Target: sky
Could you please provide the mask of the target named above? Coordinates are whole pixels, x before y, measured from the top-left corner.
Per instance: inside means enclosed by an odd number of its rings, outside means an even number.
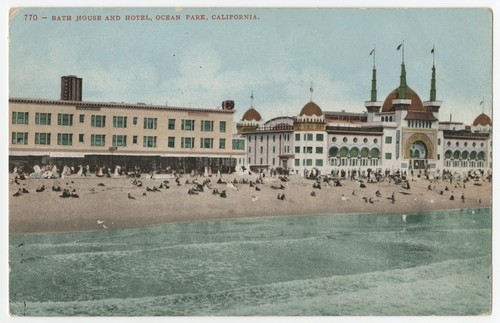
[[[364,112],[364,101],[369,101],[373,58],[369,54],[375,45],[376,55],[378,101],[382,101],[399,83],[402,55],[396,48],[404,40],[407,83],[424,101],[429,99],[433,46],[437,73],[437,99],[443,102],[440,114],[442,120],[448,120],[451,112],[453,120],[471,123],[483,108],[480,104],[484,97],[484,111],[491,116],[492,96],[492,13],[487,9],[387,9],[277,8],[255,9],[247,8],[203,9],[145,8],[70,9],[51,8],[47,9],[23,9],[11,15],[9,35],[9,97],[59,99],[61,75],[74,75],[83,78],[83,99],[87,101],[122,102],[210,108],[220,107],[222,100],[235,100],[238,120],[252,104],[250,96],[254,93],[253,106],[267,119],[281,115],[295,116],[311,98],[311,81],[313,85],[312,99],[325,111]],[[213,20],[211,15],[244,14],[256,15],[257,20]],[[119,15],[121,21],[75,21],[78,15],[96,16]],[[150,15],[151,21],[125,21],[125,15]],[[156,21],[156,15],[181,15],[181,21]],[[186,20],[186,15],[206,14],[207,20],[199,21]],[[52,16],[70,15],[73,21],[53,21]],[[29,21],[25,14],[38,15],[38,21]]]

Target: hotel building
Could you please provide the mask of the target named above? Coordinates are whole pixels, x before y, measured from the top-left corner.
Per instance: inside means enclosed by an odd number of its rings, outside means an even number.
[[[11,118],[9,151],[11,166],[15,164],[44,165],[50,164],[75,166],[84,165],[112,167],[116,165],[131,167],[138,166],[144,169],[163,169],[170,168],[188,172],[195,169],[202,170],[206,167],[211,167],[213,171],[228,171],[234,168],[239,161],[243,162],[245,155],[244,139],[233,139],[233,127],[234,101],[224,101],[220,109],[208,109],[107,102],[91,102],[82,100],[82,79],[75,76],[63,76],[61,80],[61,100],[9,98],[9,110]]]

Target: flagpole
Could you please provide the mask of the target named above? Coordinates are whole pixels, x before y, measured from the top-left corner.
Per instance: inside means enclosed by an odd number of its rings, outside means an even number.
[[[375,59],[376,51],[375,45],[374,43],[373,56],[373,68],[375,68],[376,58]]]
[[[404,65],[404,46],[405,48],[404,44],[404,40],[403,39],[402,46],[402,62]]]
[[[433,53],[433,67],[435,64],[435,47],[433,43],[432,55]]]
[[[310,100],[312,103],[313,88],[313,82],[311,82],[310,91],[311,95],[310,93]]]

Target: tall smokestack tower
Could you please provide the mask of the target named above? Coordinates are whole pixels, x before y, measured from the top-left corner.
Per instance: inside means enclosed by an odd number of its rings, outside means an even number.
[[[73,75],[66,76],[61,76],[61,93],[60,100],[77,101],[82,101],[82,78],[78,78],[77,76]]]

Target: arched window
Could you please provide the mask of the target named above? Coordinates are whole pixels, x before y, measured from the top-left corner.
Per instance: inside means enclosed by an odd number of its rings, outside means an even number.
[[[365,147],[361,149],[361,157],[363,158],[367,158],[369,155],[369,149]]]
[[[347,147],[342,147],[339,152],[339,156],[342,158],[343,157],[347,157],[349,153],[349,151]]]
[[[452,151],[451,150],[447,150],[445,153],[445,159],[451,159],[452,155]]]
[[[475,160],[477,156],[477,155],[476,151],[471,151],[469,155],[470,159]]]
[[[484,151],[480,151],[477,156],[477,159],[483,161],[485,160],[485,155]]]
[[[463,151],[461,155],[462,159],[465,160],[467,159],[469,154],[468,155],[468,151]]]
[[[359,149],[356,147],[355,147],[351,149],[350,152],[350,156],[354,158],[358,157],[359,153]]]
[[[457,160],[460,158],[460,152],[461,151],[458,150],[454,151],[453,156],[454,159]]]
[[[339,150],[337,149],[339,148],[334,146],[330,148],[329,151],[329,156],[332,157],[337,157],[338,152]]]
[[[372,158],[379,158],[380,154],[380,153],[379,149],[375,148],[372,148],[370,152],[371,159]]]

